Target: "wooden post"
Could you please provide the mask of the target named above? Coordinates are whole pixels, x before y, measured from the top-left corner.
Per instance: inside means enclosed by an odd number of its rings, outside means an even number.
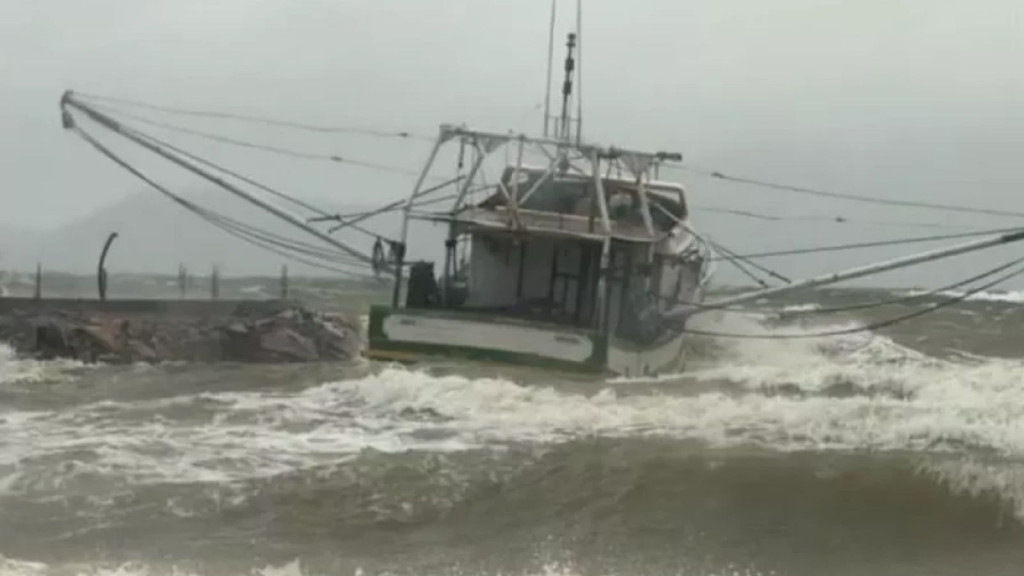
[[[289,289],[288,282],[288,269],[287,265],[282,265],[281,274],[281,300],[288,300],[288,293]]]
[[[179,264],[178,277],[178,284],[180,296],[181,299],[184,299],[186,295],[187,285],[187,270],[183,264]]]
[[[42,272],[41,263],[37,263],[37,267],[35,281],[34,296],[35,300],[40,300],[42,291]]]
[[[211,284],[211,300],[219,300],[219,269],[216,265],[212,267]]]
[[[101,301],[106,301],[108,282],[108,275],[104,265],[108,252],[113,241],[118,236],[118,232],[111,232],[108,237],[105,243],[101,253],[97,268],[97,277],[99,297]]]

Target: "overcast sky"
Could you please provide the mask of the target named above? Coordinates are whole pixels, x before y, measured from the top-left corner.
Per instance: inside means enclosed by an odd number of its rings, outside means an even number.
[[[694,165],[801,185],[904,199],[923,199],[1024,211],[1022,161],[1024,154],[1024,4],[1017,0],[616,0],[589,0],[584,12],[583,59],[586,137],[633,147],[680,150]],[[540,130],[549,3],[545,0],[0,0],[0,226],[55,227],[139,190],[140,185],[61,128],[57,101],[65,89],[185,106],[261,114],[314,123],[355,125],[433,134],[440,122],[465,122],[489,129]],[[843,216],[865,224],[767,223],[696,211],[699,225],[733,248],[748,249],[924,233],[923,228],[899,228],[901,222],[983,227],[1013,225],[1014,220],[847,204],[713,182],[683,173],[694,204],[806,216]],[[248,155],[233,164],[310,197],[342,195],[340,203],[384,202],[408,193],[406,179],[383,179],[357,168],[289,169]],[[427,149],[340,137],[328,145],[345,155],[415,168]],[[573,11],[574,1],[562,0],[563,13]]]

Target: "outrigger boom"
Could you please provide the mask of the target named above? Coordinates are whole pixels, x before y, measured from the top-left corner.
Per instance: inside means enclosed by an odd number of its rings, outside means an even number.
[[[671,311],[665,315],[666,319],[678,319],[690,317],[701,312],[718,310],[744,303],[803,289],[814,288],[838,283],[858,278],[874,275],[923,263],[947,258],[967,253],[1024,240],[1024,228],[993,237],[903,257],[879,263],[793,282],[786,285],[760,290],[722,299],[701,305],[698,309],[689,308]]]
[[[68,129],[76,129],[76,124],[66,108],[77,109],[102,126],[201,177],[294,226],[366,264],[373,264],[370,257],[325,233],[310,226],[300,218],[237,187],[226,181],[171,153],[159,146],[142,137],[116,120],[76,98],[73,91],[67,90],[61,99],[64,127]]]

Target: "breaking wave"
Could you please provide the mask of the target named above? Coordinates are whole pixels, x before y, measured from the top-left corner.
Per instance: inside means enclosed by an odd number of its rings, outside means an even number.
[[[75,360],[64,359],[44,361],[32,359],[20,358],[12,347],[0,341],[0,386],[5,384],[51,382],[67,380],[73,377],[67,372],[84,369],[87,365]]]
[[[1024,290],[1009,290],[1007,291],[983,291],[966,297],[965,300],[970,301],[999,303],[1020,304],[1024,303]],[[951,290],[937,293],[940,297],[952,298],[963,297],[967,292]],[[910,296],[916,296],[931,293],[923,290],[915,290],[907,293]]]
[[[660,378],[654,387],[637,386],[630,380],[570,388],[556,384],[525,384],[502,378],[479,378],[388,368],[359,379],[330,382],[295,392],[233,392],[193,394],[133,402],[104,401],[57,411],[11,411],[0,416],[0,490],[17,492],[68,489],[68,485],[108,477],[131,483],[227,482],[275,475],[308,467],[345,461],[369,450],[387,453],[422,451],[442,453],[528,444],[558,443],[584,438],[667,438],[697,441],[714,448],[749,446],[775,451],[908,451],[934,453],[989,453],[1009,457],[1024,457],[1024,389],[1020,385],[1024,362],[998,359],[936,359],[901,346],[883,336],[866,334],[818,340],[747,341],[731,344],[712,364],[694,367],[686,374]],[[3,359],[4,378],[31,376],[39,366]],[[73,453],[57,475],[49,463]]]
[[[0,574],[7,576],[49,576],[54,573],[63,576],[214,576],[207,571],[180,568],[175,565],[164,568],[138,563],[127,563],[105,567],[95,566],[79,570],[48,566],[43,563],[9,560],[0,556]],[[261,568],[239,571],[236,576],[336,576],[333,573],[304,566],[299,559],[279,565],[268,565]],[[579,576],[580,571],[570,563],[553,562],[545,564],[538,569],[507,573],[495,573],[495,576]],[[723,569],[696,573],[691,573],[697,576],[769,576],[775,573],[738,566],[728,566]],[[456,570],[443,570],[427,573],[438,576],[471,576],[475,574],[482,576],[486,574]],[[379,573],[356,567],[352,576],[369,576]],[[380,576],[395,576],[392,571],[379,572]],[[235,576],[217,572],[215,576]]]
[[[310,576],[324,574],[544,575],[664,573],[749,575],[773,573],[758,559],[777,559],[775,566],[814,560],[825,566],[838,561],[828,543],[849,537],[881,550],[896,540],[894,525],[916,534],[942,533],[920,540],[922,557],[933,558],[948,539],[976,539],[1000,546],[1007,536],[986,519],[1003,514],[1024,520],[1024,362],[971,355],[937,359],[899,344],[887,337],[867,332],[831,338],[717,341],[707,357],[693,360],[685,373],[646,380],[578,381],[457,374],[382,366],[351,379],[317,378],[309,384],[228,392],[179,387],[151,396],[0,412],[0,502],[7,517],[43,527],[58,525],[69,560],[76,561],[105,542],[130,542],[144,558],[161,558],[167,535],[189,533],[182,557],[190,557],[192,542],[217,542],[212,562],[87,562],[70,567],[47,555],[50,532],[9,534],[20,560],[0,558],[0,574],[81,574],[133,576],[165,574]],[[756,315],[729,315],[715,325],[722,331],[770,335],[812,334],[857,325],[769,324]],[[399,558],[390,570],[360,551],[406,535],[425,565]],[[253,552],[252,534],[273,534],[277,555]],[[645,571],[627,564],[646,555],[666,562]],[[189,375],[201,367],[152,367],[146,375],[165,370]],[[309,564],[311,549],[329,551],[335,559]],[[32,370],[8,353],[4,370]],[[472,563],[474,555],[497,559],[483,568]],[[246,567],[230,570],[216,563],[231,559]],[[658,525],[665,539],[636,527]],[[685,557],[686,569],[664,566]]]

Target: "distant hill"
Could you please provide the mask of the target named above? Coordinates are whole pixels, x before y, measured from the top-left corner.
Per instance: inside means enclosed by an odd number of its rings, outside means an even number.
[[[301,275],[330,276],[332,272],[308,266],[249,244],[215,227],[155,192],[146,189],[55,230],[41,232],[0,225],[0,269],[32,270],[39,261],[46,270],[85,273],[93,272],[102,246],[110,231],[120,233],[108,256],[107,267],[111,272],[176,273],[179,263],[197,272],[207,271],[216,263],[225,275],[277,275],[281,265],[287,263],[292,273]],[[312,236],[220,190],[190,192],[189,199],[234,218],[284,236],[316,245],[328,246]],[[443,232],[440,228],[418,226],[413,254],[435,256],[443,254]],[[398,233],[401,220],[399,214],[386,214],[367,221],[365,226],[374,232],[393,237]],[[368,251],[374,238],[347,229],[335,235],[339,240]],[[330,212],[357,212],[375,207],[362,205],[332,205],[327,201],[310,202]],[[325,231],[329,225],[320,225]]]

